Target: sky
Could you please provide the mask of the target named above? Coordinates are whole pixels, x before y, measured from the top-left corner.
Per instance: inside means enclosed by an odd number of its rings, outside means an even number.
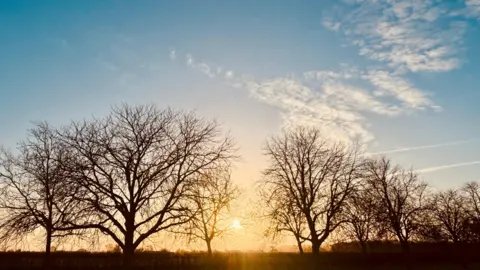
[[[422,179],[438,189],[456,188],[466,182],[480,180],[480,77],[480,0],[322,0],[172,1],[44,1],[0,0],[0,143],[10,148],[23,138],[32,121],[45,120],[55,125],[67,124],[70,120],[106,115],[112,105],[126,102],[133,104],[156,104],[160,107],[194,110],[200,115],[217,120],[236,139],[242,159],[234,170],[234,181],[247,188],[259,179],[261,170],[266,164],[261,150],[266,138],[294,125],[306,125],[318,127],[326,137],[343,141],[359,140],[365,143],[367,152],[387,155],[400,165],[420,171]]]

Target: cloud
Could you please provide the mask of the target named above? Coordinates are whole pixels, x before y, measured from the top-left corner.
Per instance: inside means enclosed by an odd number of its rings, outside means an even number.
[[[374,136],[369,129],[370,124],[367,115],[373,114],[389,117],[394,117],[420,111],[442,111],[442,107],[433,100],[434,94],[415,85],[408,73],[427,72],[446,72],[460,67],[462,63],[459,54],[462,49],[462,40],[466,27],[465,20],[453,15],[451,7],[441,1],[433,0],[387,0],[343,0],[322,22],[324,27],[346,38],[348,42],[357,47],[360,55],[376,62],[375,66],[354,67],[342,64],[340,69],[313,70],[293,75],[268,78],[256,78],[235,73],[231,70],[219,69],[214,65],[196,61],[190,54],[186,56],[188,66],[193,68],[212,78],[216,78],[233,87],[247,90],[255,100],[279,109],[286,127],[298,125],[313,125],[323,129],[325,133],[346,141],[355,139],[367,142],[373,140]],[[480,6],[480,0],[466,0],[465,6],[475,11]],[[397,151],[408,151],[402,148]]]
[[[406,114],[412,111],[434,106],[434,102],[427,98],[417,89],[410,85],[407,80],[397,78],[389,73],[383,73],[379,71],[368,73],[351,66],[343,65],[341,70],[318,70],[308,71],[298,75],[267,78],[255,78],[251,76],[237,74],[231,70],[224,69],[214,65],[196,61],[192,55],[186,54],[186,65],[211,78],[215,78],[235,88],[246,90],[252,98],[262,103],[279,109],[283,120],[283,128],[289,128],[301,125],[310,125],[321,129],[324,134],[346,142],[354,140],[364,142],[372,141],[374,137],[369,128],[369,122],[363,113],[367,112],[390,117]],[[366,87],[359,87],[354,85],[355,80],[362,80],[370,84],[370,88]]]
[[[215,65],[195,61],[191,55],[187,55],[187,65],[203,73],[211,78],[215,77],[233,87],[247,90],[255,100],[279,109],[286,127],[298,125],[313,125],[323,129],[325,133],[346,141],[359,139],[364,142],[372,141],[374,136],[369,129],[368,115],[374,114],[389,117],[394,117],[420,111],[443,111],[442,107],[434,102],[432,93],[415,85],[408,73],[427,72],[446,72],[460,67],[462,63],[459,54],[462,49],[462,38],[466,29],[465,21],[453,16],[451,8],[442,2],[434,0],[398,0],[394,1],[372,0],[342,0],[342,7],[336,7],[322,22],[324,27],[345,37],[347,41],[358,48],[358,54],[378,63],[374,66],[354,67],[342,64],[340,69],[312,70],[293,75],[268,78],[256,78],[234,73],[234,71],[221,69],[215,73]],[[479,0],[466,0],[465,5],[476,9]]]
[[[230,70],[225,72],[225,77],[226,79],[230,79],[233,78],[234,74],[234,72]]]
[[[327,94],[332,94],[340,96],[358,105],[357,109],[374,112],[383,115],[387,115],[394,116],[417,110],[424,110],[428,108],[432,109],[436,111],[441,111],[441,107],[433,102],[428,96],[431,95],[417,88],[405,78],[398,76],[387,70],[377,69],[373,70],[362,71],[357,68],[353,67],[344,66],[344,70],[340,72],[326,71],[310,71],[304,73],[304,77],[308,80],[314,80],[327,82],[336,86],[327,88]],[[359,88],[352,86],[356,83],[351,80],[360,80],[370,84],[370,87]]]
[[[341,25],[339,22],[334,22],[330,20],[324,20],[322,23],[323,26],[328,29],[332,31],[336,31],[335,32],[339,30]]]
[[[444,147],[449,146],[453,146],[470,143],[475,142],[480,140],[479,137],[475,139],[466,140],[458,141],[448,142],[440,144],[436,144],[420,146],[410,147],[406,147],[397,149],[368,153],[368,155],[376,155],[387,154],[410,151],[427,149],[434,148]]]
[[[416,172],[421,173],[429,173],[438,171],[448,169],[454,168],[467,166],[476,165],[480,164],[480,161],[473,161],[471,162],[457,163],[453,164],[438,166],[425,168],[423,169],[416,170]]]
[[[222,68],[220,67],[216,67],[216,71],[215,73],[215,68],[213,68],[208,64],[204,62],[197,62],[191,54],[186,54],[185,58],[187,66],[188,66],[197,70],[201,72],[212,79],[222,72]]]
[[[380,115],[395,116],[401,114],[401,108],[395,105],[384,103],[377,99],[365,90],[351,85],[343,84],[339,82],[327,83],[323,84],[323,96],[328,104],[335,104],[339,106],[346,106],[359,111],[369,111]]]
[[[274,78],[255,81],[248,81],[241,84],[231,84],[237,86],[244,86],[250,93],[252,97],[261,102],[280,109],[284,123],[284,128],[291,128],[300,125],[314,126],[320,129],[325,136],[329,136],[346,142],[356,139],[364,141],[369,141],[373,139],[372,135],[366,128],[366,122],[364,117],[357,111],[353,109],[351,104],[331,96],[327,97],[297,79],[291,78]],[[331,102],[335,100],[338,102]]]
[[[175,60],[177,57],[176,51],[177,50],[173,49],[169,51],[171,52],[170,53],[169,55],[171,60]]]
[[[359,0],[353,1],[338,14],[325,19],[324,26],[329,29],[341,32],[353,44],[359,47],[359,53],[371,59],[385,63],[399,73],[424,71],[437,72],[448,71],[458,68],[462,62],[457,55],[461,47],[461,39],[465,31],[466,25],[463,21],[453,19],[449,15],[448,7],[440,2],[431,0],[404,0],[392,1]],[[467,6],[476,7],[477,0],[468,0]]]
[[[429,99],[423,91],[413,86],[410,82],[403,78],[395,75],[388,71],[384,70],[371,70],[362,76],[376,87],[375,95],[380,96],[392,96],[402,102],[405,107],[416,109],[423,109],[427,107],[433,108],[439,110],[439,106],[434,104],[432,100]]]
[[[480,0],[466,0],[465,4],[467,13],[469,16],[474,17],[480,19]]]

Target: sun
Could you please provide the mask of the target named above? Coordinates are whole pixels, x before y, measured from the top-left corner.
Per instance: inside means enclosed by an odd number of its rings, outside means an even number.
[[[232,225],[230,227],[234,229],[242,229],[243,227],[240,222],[239,220],[235,219],[234,218]]]

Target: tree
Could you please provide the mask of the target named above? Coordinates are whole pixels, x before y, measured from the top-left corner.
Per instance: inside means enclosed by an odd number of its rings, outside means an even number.
[[[461,190],[465,193],[466,199],[466,207],[468,214],[469,240],[473,242],[480,242],[480,185],[476,182],[470,182],[465,185]]]
[[[74,199],[84,208],[80,214],[84,218],[70,225],[78,229],[96,229],[111,238],[123,251],[123,264],[129,266],[135,250],[145,239],[154,234],[188,222],[192,218],[186,195],[198,186],[196,180],[202,172],[229,162],[234,150],[232,139],[222,135],[216,123],[199,118],[193,113],[176,112],[170,109],[160,110],[153,106],[124,106],[114,107],[108,116],[88,121],[74,122],[59,133],[63,143],[69,147],[76,158],[70,169],[75,176],[75,183],[80,187]]]
[[[365,166],[364,175],[368,190],[377,203],[377,216],[381,223],[393,234],[394,234],[400,243],[404,252],[409,252],[409,241],[419,228],[421,215],[427,208],[425,198],[427,185],[419,180],[417,174],[413,171],[404,170],[397,166],[392,165],[391,161],[385,157],[377,159],[371,159],[365,162]]]
[[[209,171],[199,176],[195,189],[190,192],[189,197],[192,211],[194,214],[188,223],[184,231],[187,237],[190,241],[199,240],[205,242],[209,256],[212,255],[212,242],[214,238],[220,237],[226,233],[230,226],[224,223],[229,219],[227,215],[230,208],[231,203],[239,197],[239,190],[234,186],[231,180],[229,170],[220,168]]]
[[[69,184],[70,176],[62,167],[71,159],[69,151],[59,143],[55,135],[55,131],[46,123],[37,123],[33,129],[29,130],[28,138],[19,144],[17,154],[4,150],[0,153],[0,207],[2,214],[0,221],[0,227],[3,231],[1,238],[5,241],[24,236],[40,228],[45,232],[45,262],[47,266],[53,240],[58,238],[73,235],[68,229],[67,222],[72,222],[75,218],[75,205],[72,201],[70,195],[75,191],[73,186]]]
[[[342,227],[348,238],[357,240],[363,253],[368,252],[367,245],[378,226],[376,222],[377,203],[374,197],[370,195],[366,187],[359,186],[352,195],[347,199],[347,203],[344,214],[347,222]]]
[[[454,190],[447,190],[449,191],[440,192],[434,195],[432,208],[433,219],[443,238],[456,243],[464,242],[468,240],[468,213],[466,207],[466,199],[461,192]]]
[[[307,230],[306,221],[302,212],[295,206],[295,202],[289,197],[287,193],[283,193],[275,190],[270,190],[269,187],[264,187],[266,188],[261,189],[261,197],[263,201],[262,207],[263,217],[268,219],[270,226],[267,227],[266,232],[266,236],[275,239],[282,235],[281,234],[286,232],[292,234],[296,241],[300,255],[304,253],[303,244],[307,236],[306,232]]]
[[[269,165],[264,171],[264,177],[262,181],[267,189],[271,193],[270,197],[284,197],[288,198],[287,202],[292,202],[293,214],[300,214],[304,217],[308,230],[308,236],[301,236],[305,240],[310,241],[312,245],[312,251],[315,255],[319,253],[320,247],[333,231],[346,221],[341,214],[344,210],[347,198],[351,195],[359,178],[358,171],[360,165],[357,148],[351,148],[339,143],[331,143],[322,138],[319,129],[300,128],[290,131],[286,131],[283,135],[273,137],[268,140],[265,147],[265,154],[269,159]]]

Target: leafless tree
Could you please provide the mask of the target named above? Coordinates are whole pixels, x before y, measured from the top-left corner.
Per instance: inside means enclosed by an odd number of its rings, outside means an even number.
[[[376,222],[377,207],[378,207],[374,197],[370,195],[366,187],[359,186],[352,195],[348,198],[344,213],[347,222],[342,226],[342,228],[348,238],[353,239],[359,243],[361,249],[364,253],[368,251],[367,243],[375,236],[378,229],[378,225]]]
[[[334,230],[346,221],[341,214],[345,207],[347,198],[351,195],[358,179],[358,169],[360,165],[357,148],[350,148],[338,143],[332,143],[322,138],[319,130],[301,127],[291,131],[287,131],[283,135],[271,137],[267,142],[265,148],[265,154],[269,159],[269,165],[264,171],[264,185],[275,196],[287,196],[288,202],[292,202],[294,209],[292,213],[296,215],[301,213],[305,219],[308,230],[308,237],[302,236],[305,240],[312,242],[312,253],[318,254],[322,244]]]
[[[394,166],[389,159],[383,157],[378,159],[371,159],[365,162],[365,170],[364,177],[367,182],[369,191],[378,204],[377,211],[377,217],[393,235],[394,234],[400,243],[404,252],[409,252],[409,241],[419,227],[421,214],[426,211],[427,207],[425,198],[427,185],[419,180],[417,174],[413,171],[404,170],[398,166]]]
[[[193,113],[176,112],[170,109],[160,110],[153,106],[129,106],[124,104],[113,108],[108,116],[88,121],[74,122],[59,133],[63,143],[69,146],[76,158],[70,169],[76,174],[76,182],[80,189],[75,198],[83,208],[81,221],[70,224],[78,228],[98,230],[112,239],[123,251],[123,264],[128,266],[131,262],[135,249],[146,239],[154,234],[188,222],[192,218],[186,194],[198,187],[196,180],[199,174],[228,162],[233,155],[234,148],[232,139],[221,134],[218,124],[198,117]]]
[[[454,190],[447,190],[449,191],[440,192],[434,195],[431,211],[433,220],[435,224],[439,229],[439,231],[444,238],[455,243],[464,242],[468,240],[468,214],[466,206],[467,205],[467,201],[464,195],[460,191]]]
[[[300,255],[304,253],[303,244],[308,235],[307,231],[308,231],[305,217],[301,211],[295,206],[295,202],[288,195],[288,193],[283,193],[279,191],[269,189],[276,187],[268,187],[268,186],[261,189],[262,207],[261,212],[263,213],[262,217],[267,219],[270,225],[266,229],[265,235],[274,240],[282,236],[283,233],[292,234],[296,241]]]
[[[469,228],[469,240],[473,242],[480,242],[480,185],[476,182],[470,182],[465,185],[461,190],[465,193],[466,199],[466,207],[468,212],[469,218],[468,224]]]
[[[204,242],[207,248],[208,254],[212,256],[212,243],[213,239],[223,236],[230,228],[230,224],[227,223],[229,219],[228,213],[232,202],[237,199],[240,194],[238,188],[232,183],[228,169],[222,168],[211,170],[199,176],[195,188],[188,195],[190,202],[193,216],[180,233],[186,234],[188,240],[192,241],[199,240]]]
[[[467,199],[469,206],[470,215],[477,217],[480,217],[480,185],[476,182],[471,182],[464,185],[463,190],[466,193]]]
[[[47,265],[52,246],[52,240],[72,235],[65,223],[75,220],[75,208],[70,195],[75,191],[73,186],[69,184],[70,176],[63,168],[63,164],[69,162],[70,156],[66,148],[59,143],[55,136],[55,131],[46,123],[37,123],[33,129],[29,130],[27,139],[20,143],[15,154],[6,150],[2,151],[0,155],[0,206],[1,210],[0,225],[2,232],[2,239],[6,241],[25,236],[34,231],[41,228],[45,234],[45,251],[46,257],[45,262]]]

